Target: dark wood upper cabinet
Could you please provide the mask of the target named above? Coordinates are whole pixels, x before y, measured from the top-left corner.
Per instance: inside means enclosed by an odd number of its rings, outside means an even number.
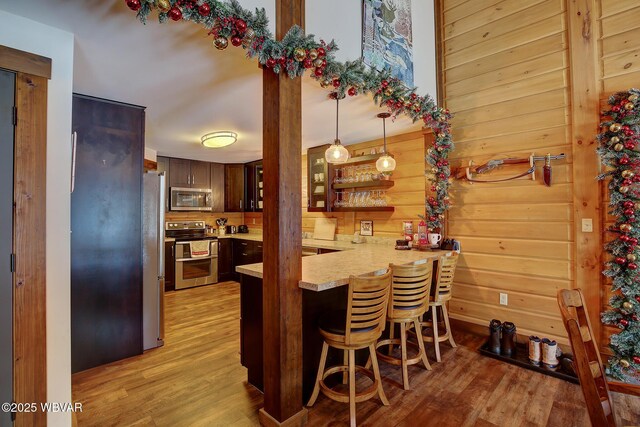
[[[225,212],[241,212],[244,210],[245,202],[245,164],[225,164]]]
[[[212,197],[213,202],[212,207],[212,212],[225,212],[225,164],[211,163],[210,166],[211,183]]]
[[[170,158],[170,174],[169,187],[177,187],[190,188],[191,184],[191,161],[186,159]]]
[[[192,160],[190,163],[191,169],[191,188],[207,189],[211,188],[210,173],[210,162],[196,161]]]
[[[258,212],[262,212],[263,176],[263,165],[262,160],[255,161],[245,164],[245,211]]]
[[[210,188],[210,164],[207,162],[191,160],[175,158],[170,158],[170,174],[169,187],[196,188],[206,189]]]

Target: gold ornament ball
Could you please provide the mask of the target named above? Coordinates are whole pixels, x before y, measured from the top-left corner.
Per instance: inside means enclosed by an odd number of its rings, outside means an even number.
[[[330,80],[326,79],[321,81],[321,87],[325,88],[329,87],[332,83]]]
[[[629,187],[625,186],[621,186],[620,188],[619,186],[619,192],[623,194],[625,194],[629,191]]]
[[[227,48],[228,44],[228,42],[227,38],[223,37],[217,37],[214,41],[213,43],[215,47],[219,50],[223,50]]]
[[[248,48],[253,42],[255,38],[255,32],[253,29],[249,28],[246,31],[244,36],[242,42],[243,47]]]
[[[157,0],[157,5],[158,9],[165,13],[171,8],[171,4],[169,0]]]
[[[632,110],[635,106],[632,102],[627,102],[624,106],[625,109],[628,110]]]
[[[637,257],[635,254],[631,253],[632,254],[627,254],[627,256],[626,257],[628,261],[632,261],[632,262],[636,261]]]
[[[623,170],[621,174],[623,178],[631,178],[636,174],[630,170]]]
[[[318,51],[315,49],[311,49],[309,52],[309,58],[312,60],[316,60],[318,57]]]
[[[636,210],[640,210],[640,202],[635,203],[635,206],[634,206]]]
[[[387,96],[391,96],[393,94],[393,90],[391,88],[387,88],[385,91],[385,95]]]
[[[639,99],[638,95],[632,94],[634,95],[629,96],[628,101],[633,102],[639,101],[637,100]]]
[[[631,310],[633,308],[633,304],[628,301],[627,301],[622,304],[622,305],[625,310]]]
[[[609,126],[609,130],[612,132],[619,132],[621,129],[621,124],[617,123],[614,123]]]
[[[620,359],[620,365],[624,368],[628,368],[630,365],[629,361],[625,359]]]
[[[623,233],[628,233],[632,230],[632,226],[629,224],[624,223],[619,226],[620,231],[625,232]]]
[[[323,63],[323,60],[318,58],[319,59],[315,59],[314,64],[314,66],[318,67],[322,67]]]
[[[302,48],[296,48],[294,51],[294,57],[297,61],[301,62],[302,61],[306,58],[306,53],[304,49]]]
[[[624,149],[624,145],[620,143],[616,143],[618,144],[615,144],[614,149],[615,151],[619,152],[623,150]]]
[[[618,136],[614,136],[610,138],[610,143],[612,144],[616,144],[620,142],[620,138]]]

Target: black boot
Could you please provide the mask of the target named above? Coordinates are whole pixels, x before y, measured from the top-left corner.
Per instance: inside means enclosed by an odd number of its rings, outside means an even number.
[[[494,319],[490,321],[489,328],[490,335],[489,342],[489,351],[490,351],[496,354],[501,354],[500,347],[501,347],[500,342],[502,324],[498,319]]]
[[[502,355],[510,357],[514,355],[516,348],[516,326],[511,322],[504,322],[502,325],[501,350]]]

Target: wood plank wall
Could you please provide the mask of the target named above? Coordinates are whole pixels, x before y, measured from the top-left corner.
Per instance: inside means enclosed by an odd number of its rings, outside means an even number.
[[[395,206],[395,212],[324,213],[307,211],[307,156],[303,154],[302,169],[302,207],[303,211],[302,222],[303,232],[313,232],[316,217],[337,218],[337,224],[336,234],[352,234],[360,229],[360,220],[374,220],[374,236],[398,238],[402,237],[402,222],[406,220],[414,221],[416,227],[419,220],[418,214],[425,215],[425,179],[424,175],[425,161],[425,136],[422,131],[416,131],[387,138],[387,150],[397,159],[397,167],[391,179],[395,182],[394,186],[388,190],[387,197],[389,204]],[[383,145],[382,138],[370,141],[346,146],[352,154],[369,153],[372,147],[377,149]],[[262,213],[245,213],[245,221],[250,228],[262,228]]]
[[[601,0],[598,12],[599,45],[601,97],[601,108],[606,110],[608,97],[616,92],[640,87],[640,8],[637,0]],[[604,326],[601,342],[602,349],[608,351],[609,336],[619,331],[614,327]],[[610,281],[603,279],[602,310],[606,309],[611,293]],[[606,228],[614,223],[615,219],[607,214],[608,206],[603,206],[603,220]],[[605,185],[600,186],[604,194],[603,203],[608,203],[608,196]],[[604,239],[609,240],[614,237],[610,234],[605,232]]]
[[[448,216],[448,235],[461,240],[462,253],[450,306],[451,317],[484,326],[493,318],[514,322],[521,334],[535,334],[567,341],[555,298],[558,289],[574,287],[574,241],[572,203],[572,161],[571,156],[566,5],[564,0],[442,0],[444,95],[446,105],[455,115],[452,124],[456,149],[452,154],[452,166],[466,166],[471,161],[478,165],[494,158],[527,157],[531,154],[567,153],[567,160],[553,163],[553,186],[545,187],[540,176],[542,163],[538,165],[536,181],[526,178],[498,183],[474,184],[456,179],[451,189],[452,208]],[[527,169],[526,165],[503,166],[489,175],[491,179],[517,175]],[[508,306],[499,305],[500,292],[508,293]]]

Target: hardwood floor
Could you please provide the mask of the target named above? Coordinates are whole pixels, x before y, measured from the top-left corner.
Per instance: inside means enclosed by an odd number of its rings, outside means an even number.
[[[246,371],[239,363],[239,286],[235,281],[222,284],[166,293],[166,334],[164,347],[149,351],[141,355],[73,375],[73,401],[83,402],[83,412],[77,414],[78,426],[258,426],[257,410],[262,407],[262,394],[246,382]],[[418,365],[409,367],[411,390],[403,391],[400,368],[381,363],[384,390],[392,405],[385,407],[376,399],[357,404],[358,425],[377,426],[588,426],[589,422],[580,388],[576,385],[484,357],[474,350],[482,344],[482,338],[456,332],[457,350],[442,344],[442,362],[436,364],[432,346],[426,347],[434,371],[428,372]],[[331,401],[322,395],[309,412],[309,426],[340,426],[348,423],[349,415],[348,405]],[[623,418],[623,425],[640,425],[640,398],[614,394],[617,414]]]

